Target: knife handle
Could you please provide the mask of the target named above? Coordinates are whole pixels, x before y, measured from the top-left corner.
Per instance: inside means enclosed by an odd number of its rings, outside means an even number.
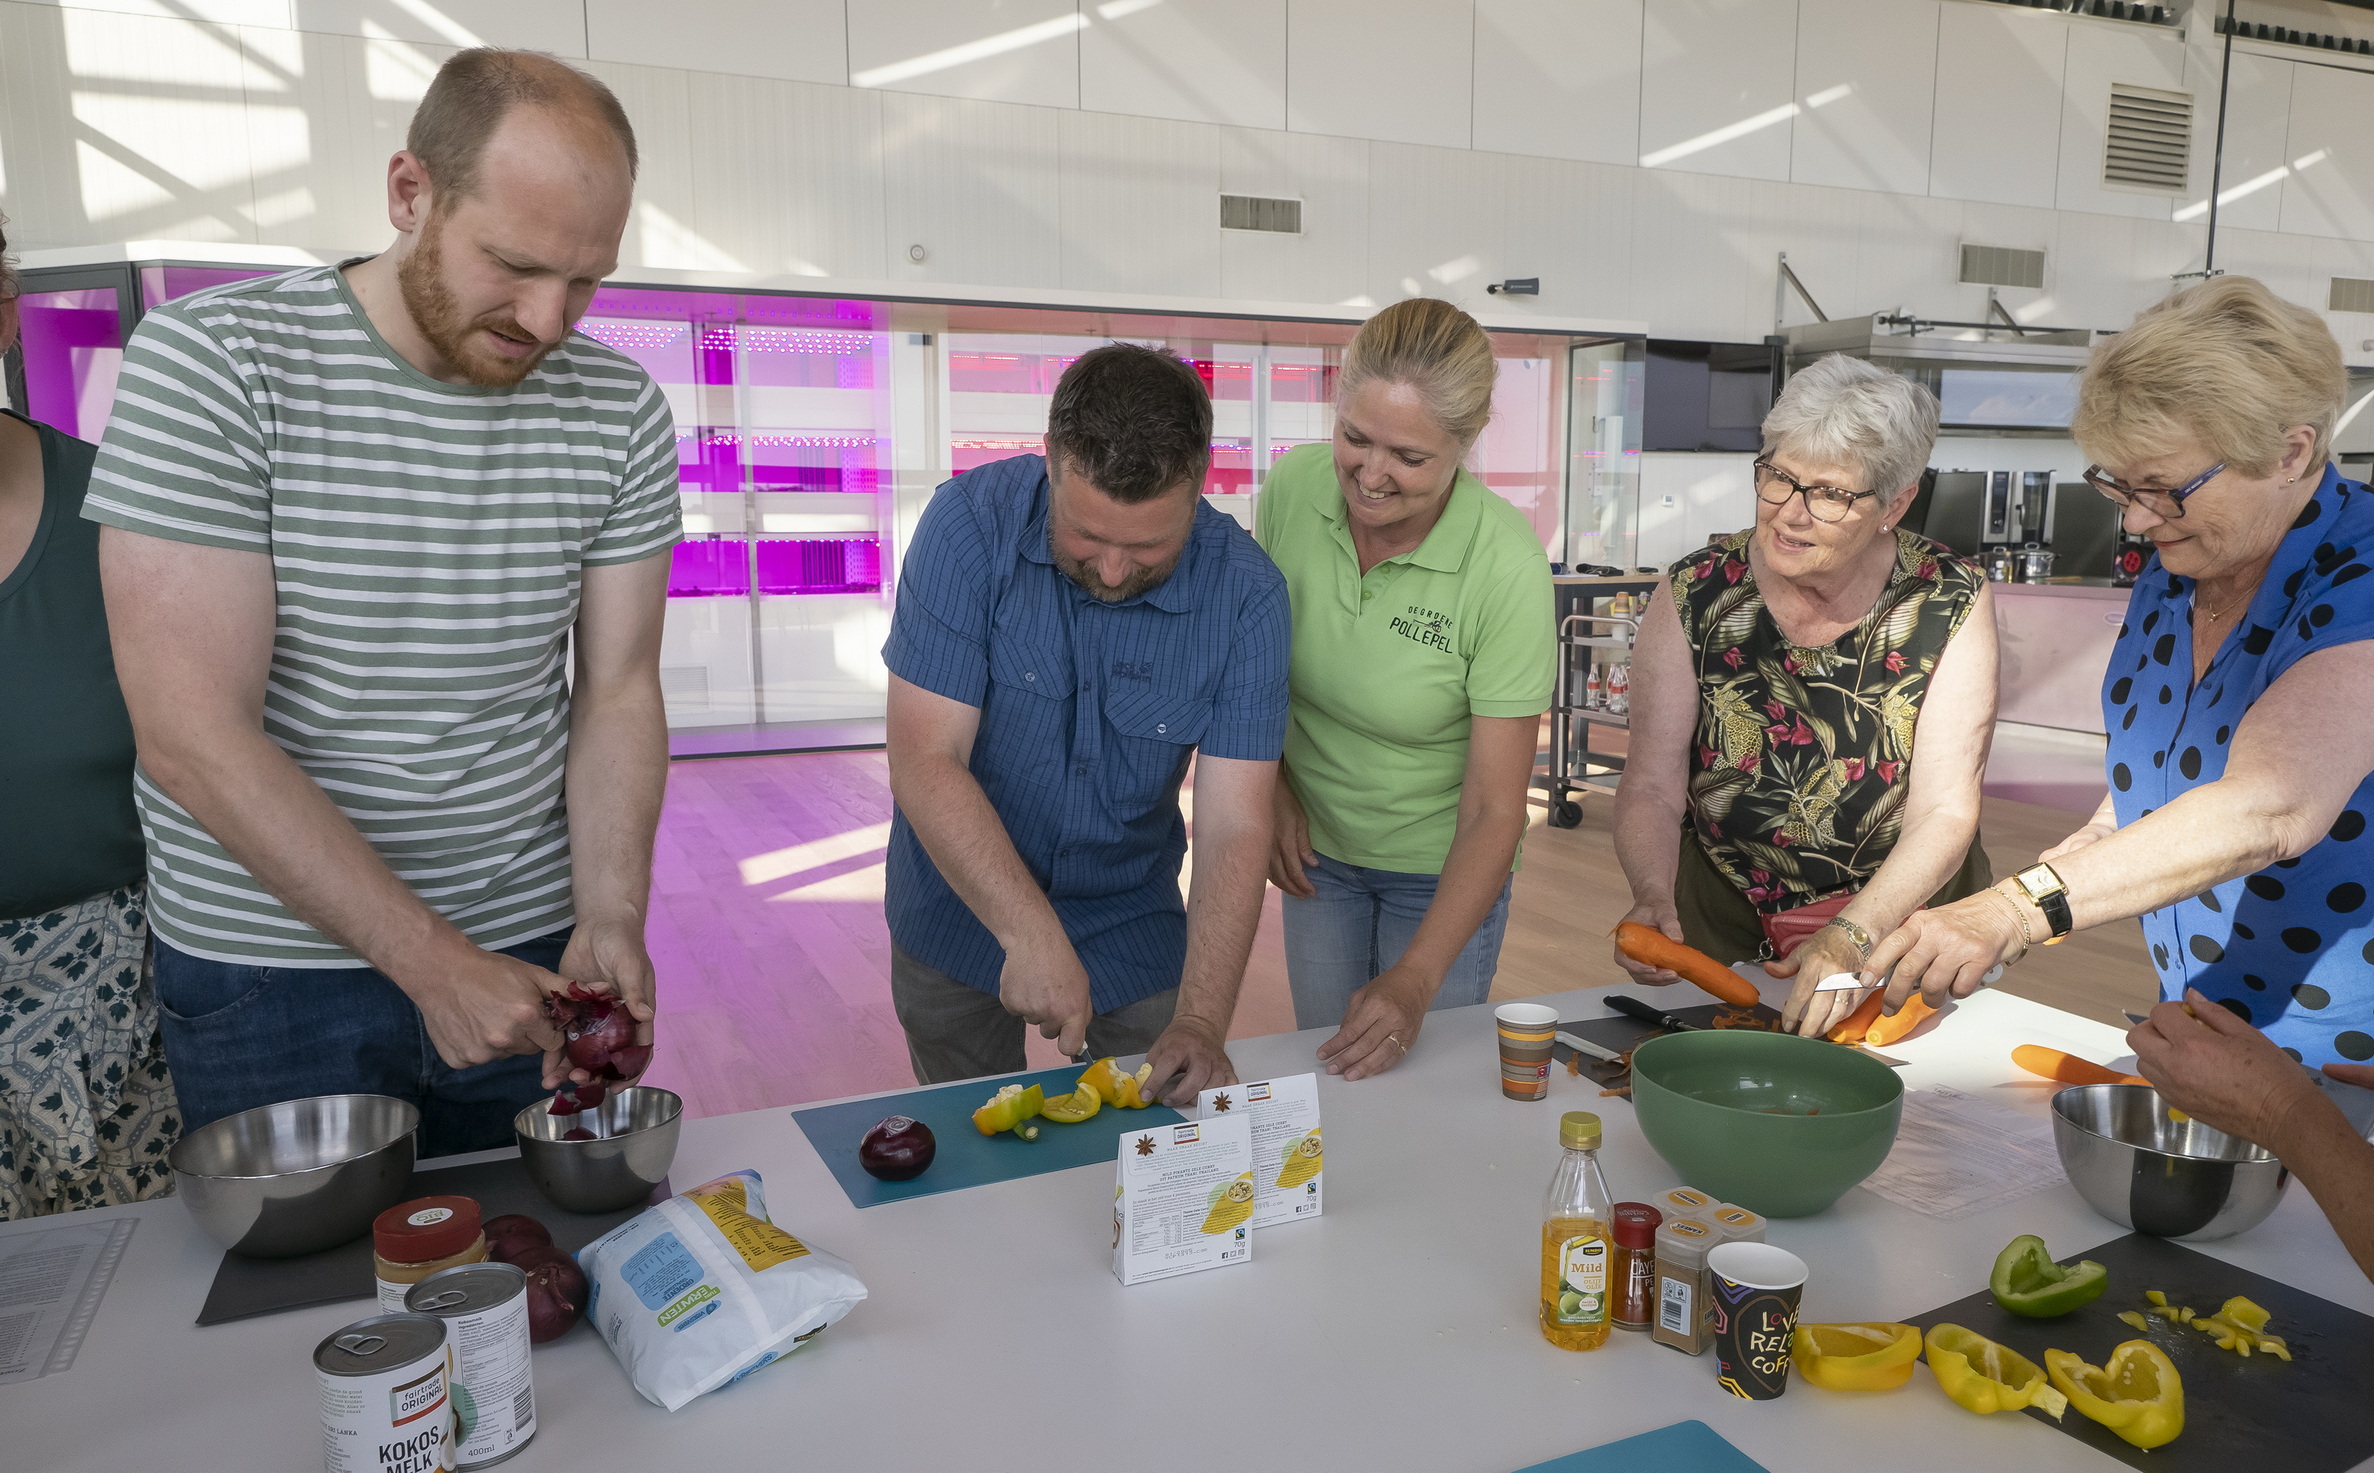
[[[1656,1008],[1628,995],[1612,995],[1604,1000],[1609,1008],[1630,1017],[1670,1031],[1692,1031],[1694,1026],[1671,1016]]]

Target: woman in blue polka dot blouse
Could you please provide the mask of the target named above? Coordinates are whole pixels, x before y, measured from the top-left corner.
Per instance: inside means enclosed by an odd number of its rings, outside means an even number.
[[[2245,277],[2222,277],[2170,296],[2097,351],[2082,381],[2073,435],[2098,462],[2086,479],[2123,508],[2125,528],[2153,540],[2157,555],[2139,578],[2104,681],[2110,792],[2094,819],[2003,885],[1913,917],[1872,952],[1874,975],[1894,967],[1892,1002],[1920,987],[1934,1003],[1975,991],[1988,969],[2075,929],[2139,915],[2166,1000],[2197,990],[2310,1066],[2374,1060],[2374,779],[2374,491],[2336,475],[2328,446],[2347,380],[2338,346],[2321,319]]]

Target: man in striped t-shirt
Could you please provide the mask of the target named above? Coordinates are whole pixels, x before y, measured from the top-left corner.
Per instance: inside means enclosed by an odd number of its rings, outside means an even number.
[[[221,288],[150,312],[130,342],[85,513],[103,523],[102,568],[119,671],[139,742],[137,798],[148,845],[158,996],[188,1126],[286,1098],[355,1091],[395,1095],[420,1105],[424,1156],[509,1144],[511,1114],[569,1077],[543,998],[573,981],[625,998],[649,1043],[653,982],[642,929],[667,750],[657,666],[669,549],[679,536],[676,443],[664,397],[637,363],[571,330],[615,260],[632,195],[632,130],[608,89],[547,56],[480,49],[458,54],[433,82],[387,175],[396,245],[378,257]]]

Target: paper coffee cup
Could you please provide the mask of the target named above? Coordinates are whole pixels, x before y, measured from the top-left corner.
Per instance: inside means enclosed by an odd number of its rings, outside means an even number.
[[[1541,1100],[1547,1097],[1549,1072],[1558,1020],[1557,1010],[1542,1004],[1513,1003],[1496,1008],[1501,1079],[1504,1095],[1515,1100]]]
[[[1796,1255],[1766,1243],[1737,1241],[1720,1244],[1708,1252],[1709,1290],[1719,1384],[1739,1398],[1757,1400],[1775,1399],[1785,1392],[1791,1360],[1791,1346],[1808,1267]]]

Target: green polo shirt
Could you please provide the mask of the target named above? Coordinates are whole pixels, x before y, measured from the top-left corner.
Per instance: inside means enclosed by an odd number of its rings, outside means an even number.
[[[1539,717],[1550,704],[1555,656],[1554,597],[1544,549],[1524,515],[1462,469],[1438,523],[1418,548],[1361,572],[1327,443],[1300,447],[1280,459],[1259,493],[1256,536],[1286,577],[1294,619],[1286,766],[1309,818],[1312,848],[1341,862],[1402,873],[1440,874],[1452,842],[1473,717]]]

